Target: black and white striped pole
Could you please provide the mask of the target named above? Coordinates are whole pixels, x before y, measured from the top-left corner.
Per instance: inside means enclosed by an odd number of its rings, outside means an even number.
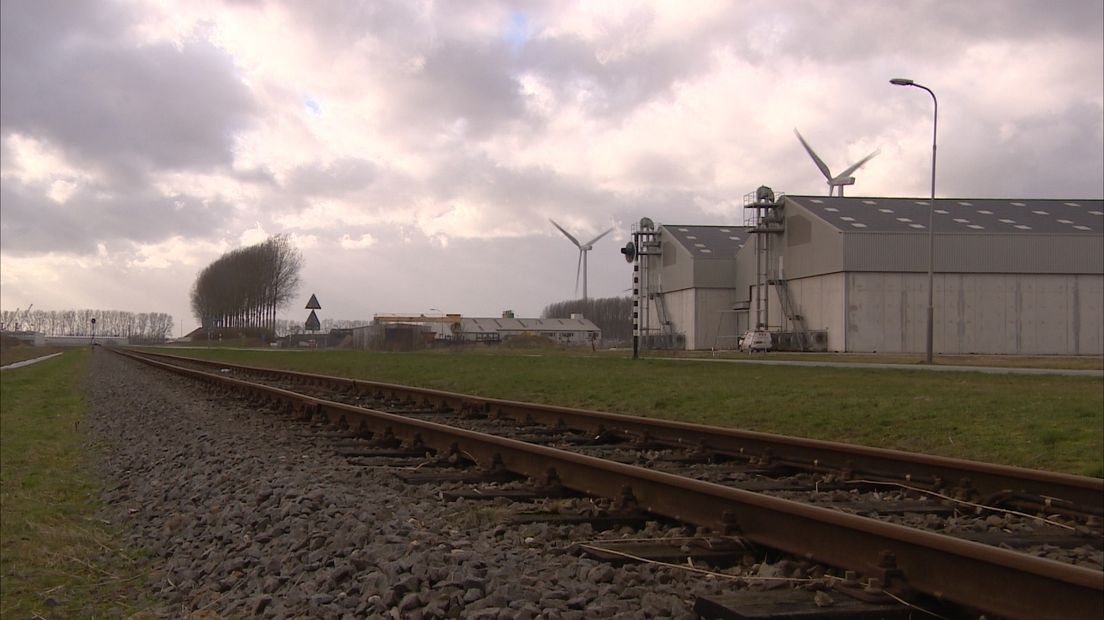
[[[633,359],[639,359],[639,332],[640,289],[639,278],[639,274],[640,270],[639,259],[634,262],[633,289]]]
[[[639,232],[632,232],[634,240],[629,242],[620,251],[624,256],[626,261],[633,264],[633,312],[632,316],[633,322],[633,359],[639,359],[640,317],[640,258],[640,246],[642,239]]]

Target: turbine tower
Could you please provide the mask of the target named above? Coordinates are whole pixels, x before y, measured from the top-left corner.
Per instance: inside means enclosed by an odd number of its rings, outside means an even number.
[[[829,196],[833,195],[833,188],[838,188],[838,197],[844,197],[844,186],[855,184],[855,178],[852,174],[871,159],[881,152],[876,150],[852,165],[838,175],[833,176],[825,163],[808,144],[795,127],[794,132],[801,143],[818,168],[826,178],[829,190]]]
[[[557,223],[549,217],[549,221],[573,243],[579,250],[579,257],[577,265],[575,292],[576,296],[578,293],[580,271],[582,275],[582,299],[587,299],[587,254],[596,242],[613,230],[612,227],[606,230],[583,245],[572,235]]]

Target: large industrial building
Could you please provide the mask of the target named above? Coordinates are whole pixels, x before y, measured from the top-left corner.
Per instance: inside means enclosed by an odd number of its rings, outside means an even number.
[[[740,336],[757,328],[771,332],[775,349],[918,353],[925,350],[928,292],[929,203],[928,199],[774,196],[769,191],[747,198],[742,227],[655,225],[645,217],[633,232],[634,285],[640,334],[647,345],[695,349],[734,349]],[[935,353],[1104,355],[1104,200],[1069,200],[937,199],[934,211],[934,349]]]

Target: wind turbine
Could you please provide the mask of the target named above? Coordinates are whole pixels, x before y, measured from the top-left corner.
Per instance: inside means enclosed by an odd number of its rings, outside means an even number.
[[[838,175],[833,176],[827,166],[823,161],[808,144],[795,127],[794,132],[797,137],[818,168],[826,178],[829,189],[829,196],[832,196],[833,188],[838,188],[838,193],[839,197],[844,197],[844,186],[855,184],[855,178],[852,174],[871,159],[880,153],[880,149],[876,150],[852,165]]]
[[[557,223],[549,217],[549,221],[573,243],[579,250],[579,257],[577,266],[576,283],[575,293],[578,294],[579,278],[580,271],[582,275],[583,292],[582,299],[587,299],[587,254],[596,242],[613,230],[612,227],[606,230],[583,245],[572,235]]]

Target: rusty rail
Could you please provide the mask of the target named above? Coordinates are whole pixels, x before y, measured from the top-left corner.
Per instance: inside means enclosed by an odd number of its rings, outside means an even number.
[[[808,471],[833,472],[846,479],[871,479],[901,482],[934,490],[956,487],[976,491],[979,497],[1034,496],[1043,507],[1050,504],[1056,509],[1076,507],[1075,511],[1099,517],[1104,513],[1104,479],[843,443],[611,413],[474,396],[431,389],[277,369],[248,366],[142,351],[141,354],[223,368],[229,368],[333,385],[338,389],[355,390],[363,393],[382,392],[396,398],[416,399],[455,409],[477,409],[520,420],[532,419],[537,422],[597,433],[613,431],[674,447],[696,447],[718,454],[751,459],[765,466],[791,466]]]
[[[494,465],[538,479],[552,468],[565,487],[588,494],[617,498],[629,493],[643,509],[656,514],[741,537],[753,542],[879,579],[890,590],[912,590],[989,613],[1014,618],[1099,618],[1104,616],[1104,573],[1097,571],[884,522],[601,459],[298,394],[291,391],[173,365],[123,352],[148,364],[229,389],[239,390],[261,401],[280,403],[337,425],[420,443],[442,452],[458,446],[484,468]]]

